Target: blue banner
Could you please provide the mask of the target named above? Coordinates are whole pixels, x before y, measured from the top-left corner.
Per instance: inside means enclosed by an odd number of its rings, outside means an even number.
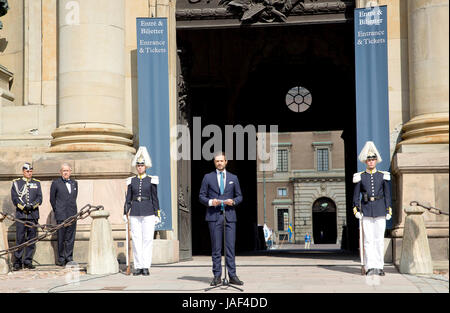
[[[387,23],[387,6],[377,6],[375,7],[355,9],[354,16],[355,46],[356,113],[357,123],[357,153],[359,153],[367,141],[373,141],[379,152],[383,160],[376,168],[380,170],[389,171],[390,167],[390,148],[388,84]],[[366,165],[358,161],[358,171],[365,171]],[[392,222],[388,220],[386,228],[391,228]]]
[[[156,230],[172,230],[171,189],[170,142],[169,103],[169,82],[167,18],[137,18],[137,58],[139,129],[139,146],[146,146],[152,160],[152,167],[149,174],[159,176],[158,195],[161,213],[161,223],[156,225]]]

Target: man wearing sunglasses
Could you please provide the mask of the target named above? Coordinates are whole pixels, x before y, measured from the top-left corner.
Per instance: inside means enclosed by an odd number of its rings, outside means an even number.
[[[11,190],[11,195],[12,201],[16,209],[16,218],[25,222],[38,223],[39,215],[39,207],[42,203],[42,193],[40,181],[32,178],[33,172],[33,168],[30,163],[25,163],[22,168],[24,177],[13,180],[13,184]],[[35,249],[35,244],[33,244],[18,250],[14,254],[14,259],[13,270],[17,271],[24,267],[30,269],[36,268],[32,263],[33,254]],[[29,240],[34,239],[37,235],[37,228],[26,227],[23,223],[16,222],[16,245],[19,245]]]

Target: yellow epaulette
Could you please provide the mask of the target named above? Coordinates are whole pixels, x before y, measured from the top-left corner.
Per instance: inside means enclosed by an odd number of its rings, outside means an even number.
[[[40,180],[33,178],[32,179],[38,182],[42,182]]]
[[[12,181],[16,181],[22,179],[20,178],[15,178],[17,179],[13,179]]]

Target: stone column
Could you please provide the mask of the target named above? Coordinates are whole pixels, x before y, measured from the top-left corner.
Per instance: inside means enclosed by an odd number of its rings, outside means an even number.
[[[58,61],[58,128],[52,133],[51,152],[96,151],[129,151],[134,153],[132,137],[132,132],[125,128],[125,36],[125,0],[79,0],[75,1],[59,0],[58,29],[59,36],[58,45],[59,50]]]
[[[410,114],[411,120],[404,125],[401,145],[408,144],[449,144],[449,138],[449,27],[449,2],[445,0],[422,1],[416,0],[410,0],[408,4],[409,75],[410,93]]]
[[[448,107],[449,99],[449,44],[448,37],[449,15],[448,11],[449,2],[445,0],[438,0],[426,1],[412,0],[407,2],[408,28],[408,51],[410,114],[410,119],[403,127],[402,141],[397,145],[392,161],[394,200],[393,229],[391,233],[393,238],[393,256],[395,264],[399,263],[406,216],[402,208],[409,207],[411,201],[417,201],[422,204],[439,208],[448,212],[449,206],[448,194],[449,178],[448,174],[449,164],[448,144],[449,140],[449,111]],[[423,214],[433,263],[442,262],[448,267],[448,238],[449,234],[448,217],[439,216],[426,212]]]
[[[112,233],[111,226],[108,220],[109,212],[103,210],[99,211],[95,211],[90,214],[92,218],[91,230],[89,242],[89,251],[87,271],[88,274],[94,275],[118,273],[119,269]]]

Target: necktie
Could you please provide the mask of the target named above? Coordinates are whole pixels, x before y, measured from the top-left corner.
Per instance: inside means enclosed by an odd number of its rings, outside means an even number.
[[[220,194],[222,195],[224,192],[224,181],[223,172],[220,172]]]
[[[220,190],[220,194],[223,195],[224,191],[224,181],[223,172],[220,172],[220,186],[219,184]],[[224,211],[224,204],[222,199],[221,206],[221,210]]]

